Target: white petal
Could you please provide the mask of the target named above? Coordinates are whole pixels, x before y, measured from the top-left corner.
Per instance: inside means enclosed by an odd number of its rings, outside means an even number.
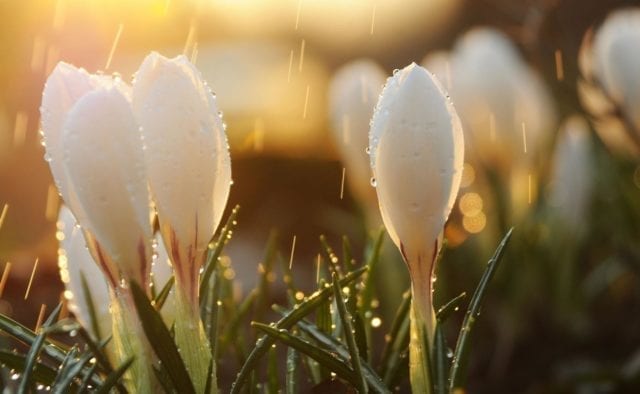
[[[347,64],[337,71],[331,83],[329,95],[332,127],[335,143],[340,151],[341,157],[346,169],[346,179],[358,199],[364,203],[371,201],[376,204],[375,190],[370,186],[371,171],[366,151],[368,146],[368,134],[373,111],[385,81],[385,73],[377,64],[369,60],[360,60]]]
[[[128,280],[136,280],[142,284],[146,284],[151,260],[151,227],[149,219],[150,204],[143,158],[143,152],[139,130],[134,118],[129,102],[121,91],[115,88],[99,88],[81,98],[70,112],[64,126],[63,144],[65,168],[86,219],[78,218],[83,229],[95,239],[111,264],[116,266],[120,275]],[[93,250],[95,258],[99,260],[98,251]]]
[[[609,15],[596,34],[593,45],[594,63],[594,72],[600,80],[611,97],[622,106],[626,114],[635,127],[640,129],[640,80],[637,75],[640,68],[640,55],[637,50],[640,45],[640,8],[630,8],[616,11]]]
[[[477,157],[490,167],[508,172],[510,167],[517,161],[529,160],[534,157],[550,136],[555,117],[551,96],[541,78],[535,74],[521,58],[516,48],[504,34],[488,28],[472,29],[464,35],[455,46],[452,56],[452,95],[454,103],[466,127],[469,154]],[[525,129],[527,152],[525,156],[522,127],[524,122]]]
[[[584,118],[574,115],[566,120],[561,129],[554,153],[553,168],[551,180],[551,186],[550,203],[554,206],[556,215],[570,231],[578,232],[584,227],[585,219],[591,199],[594,167],[588,124]]]
[[[219,223],[227,201],[231,179],[230,158],[224,128],[213,96],[202,80],[196,69],[183,57],[168,59],[154,53],[147,57],[136,75],[133,87],[133,106],[144,136],[145,156],[150,186],[160,221],[165,244],[173,257],[169,232],[174,231],[179,245],[182,258],[186,258],[188,247],[195,248],[197,254],[202,254]]]
[[[402,251],[408,261],[431,261],[434,245],[438,236],[442,231],[452,207],[460,184],[464,145],[461,126],[454,109],[438,81],[425,68],[412,64],[399,72],[389,79],[383,91],[372,121],[370,144],[380,206],[385,225],[392,239]]]
[[[90,290],[90,294],[100,329],[101,338],[106,338],[111,333],[111,321],[109,309],[109,290],[104,275],[97,266],[87,248],[82,232],[76,225],[76,221],[68,207],[62,206],[58,217],[58,229],[63,232],[64,237],[61,242],[58,260],[61,278],[65,287],[65,296],[68,301],[69,308],[84,327],[91,330],[91,316],[88,296],[84,292],[81,278],[84,277]]]

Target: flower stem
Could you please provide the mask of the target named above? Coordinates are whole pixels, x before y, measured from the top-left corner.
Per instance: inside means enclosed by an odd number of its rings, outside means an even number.
[[[431,302],[431,295],[429,289],[427,293],[420,291],[421,287],[415,283],[412,286],[412,301],[410,313],[410,364],[410,380],[413,393],[420,393],[431,394],[433,391],[431,364],[431,344],[433,343],[435,322],[435,316]]]
[[[158,392],[160,386],[154,374],[153,367],[156,360],[152,349],[147,341],[133,304],[131,295],[125,288],[124,289],[110,290],[113,333],[116,359],[119,365],[132,356],[136,357],[133,363],[125,375],[124,384],[129,392],[147,393]]]
[[[213,363],[211,370],[212,393],[218,393],[215,362],[212,358],[208,339],[201,321],[199,311],[198,302],[190,299],[178,280],[176,283],[175,304],[175,340],[183,360],[195,387],[198,393],[204,393],[207,383],[210,363]]]

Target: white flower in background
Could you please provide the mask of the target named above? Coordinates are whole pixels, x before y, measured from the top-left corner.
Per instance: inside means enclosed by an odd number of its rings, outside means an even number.
[[[41,109],[43,134],[52,173],[66,203],[82,227],[91,252],[113,287],[117,288],[121,281],[135,280],[144,287],[148,282],[152,254],[151,249],[150,197],[148,191],[139,130],[130,105],[130,94],[128,86],[116,78],[89,75],[86,71],[61,63],[56,68],[48,80],[44,90]]]
[[[503,172],[508,172],[510,167],[516,162],[527,163],[536,155],[549,137],[555,121],[555,114],[551,97],[541,78],[520,58],[517,49],[503,33],[489,28],[477,28],[468,32],[458,40],[450,56],[451,80],[452,85],[451,92],[455,105],[467,129],[469,154],[477,157],[486,165]],[[427,68],[431,65],[427,57]]]
[[[584,227],[592,194],[594,165],[588,124],[585,119],[577,115],[573,115],[564,122],[561,128],[555,148],[549,198],[550,204],[554,209],[554,215],[560,220],[567,230],[579,234]]]
[[[177,286],[182,287],[190,301],[197,303],[198,276],[210,240],[219,224],[227,202],[231,180],[230,156],[223,123],[213,95],[202,79],[199,72],[184,56],[168,59],[156,53],[151,53],[144,61],[137,73],[133,85],[133,106],[144,137],[145,159],[152,196],[157,211],[164,242],[175,269]]]
[[[412,326],[410,359],[411,379],[414,392],[424,392],[427,386],[428,375],[422,362],[422,355],[428,348],[421,338],[426,337],[433,341],[435,318],[432,302],[432,280],[436,257],[445,223],[454,203],[460,184],[464,151],[463,133],[457,114],[441,85],[427,70],[414,63],[397,72],[388,79],[379,100],[372,121],[369,139],[370,161],[375,180],[380,209],[385,226],[392,240],[401,251],[410,272],[412,287]]]
[[[638,51],[640,44],[640,8],[630,8],[615,11],[609,15],[603,24],[596,32],[593,44],[593,61],[592,66],[593,72],[610,98],[621,108],[636,132],[640,132],[640,80],[637,75],[640,68],[640,55]]]
[[[65,298],[67,299],[69,308],[74,314],[80,323],[98,338],[104,339],[110,335],[112,328],[109,307],[111,301],[108,286],[104,276],[90,254],[81,231],[72,213],[66,206],[62,206],[60,210],[57,224],[58,234],[60,241],[58,252],[58,263],[60,276],[65,288]],[[153,278],[157,288],[164,286],[171,276],[172,272],[164,246],[160,242],[156,249],[157,256],[152,269]],[[173,312],[171,303],[169,299],[163,307],[161,312],[167,323],[171,324]],[[93,327],[91,319],[91,307],[95,312],[98,327]],[[89,295],[85,293],[82,282],[83,276],[90,292],[91,305]],[[169,292],[169,298],[172,297],[173,292]]]
[[[586,32],[581,45],[579,55],[579,64],[582,77],[577,82],[578,94],[582,105],[594,118],[593,124],[598,135],[609,148],[616,153],[632,158],[640,154],[640,96],[640,84],[637,77],[637,71],[640,66],[640,59],[635,52],[640,42],[640,8],[627,8],[612,12],[596,32],[591,29]]]
[[[352,62],[340,68],[336,73],[331,82],[329,93],[330,115],[334,140],[346,169],[346,178],[351,190],[358,201],[366,206],[372,206],[377,210],[377,200],[375,192],[370,183],[371,175],[371,170],[367,153],[369,125],[379,95],[385,82],[386,74],[376,63],[370,60],[365,59]]]

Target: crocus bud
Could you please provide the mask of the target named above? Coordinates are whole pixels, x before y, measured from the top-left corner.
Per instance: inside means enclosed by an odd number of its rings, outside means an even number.
[[[230,156],[223,123],[213,95],[202,79],[199,72],[184,56],[168,59],[156,53],[151,53],[144,61],[137,73],[133,85],[133,106],[143,134],[149,183],[157,213],[164,242],[175,268],[177,284],[184,288],[192,302],[197,302],[198,274],[210,241],[221,219],[228,198],[231,180]]]
[[[230,157],[224,126],[214,96],[204,82],[198,70],[184,56],[168,59],[156,53],[151,53],[144,61],[136,75],[133,86],[133,106],[144,137],[145,155],[149,184],[159,221],[161,233],[176,274],[176,310],[175,339],[198,392],[203,392],[209,379],[208,370],[211,359],[207,338],[200,318],[198,298],[199,272],[207,252],[209,242],[219,223],[227,202],[231,181]]]
[[[561,129],[555,149],[549,201],[556,217],[562,224],[566,230],[578,235],[584,227],[585,219],[592,196],[594,166],[591,148],[591,143],[588,124],[585,119],[577,115],[573,115],[565,121]]]
[[[593,56],[592,71],[608,95],[621,109],[636,133],[640,133],[640,81],[637,76],[640,68],[640,57],[637,52],[640,42],[640,8],[629,8],[615,11],[609,15],[603,24],[596,33],[593,45]]]
[[[371,165],[375,179],[377,193],[383,221],[392,240],[400,250],[408,266],[411,278],[413,301],[412,320],[411,375],[414,392],[424,392],[426,374],[421,360],[428,348],[421,338],[433,339],[435,320],[432,303],[432,280],[436,255],[441,245],[440,241],[444,226],[455,200],[460,184],[464,151],[462,128],[455,110],[439,82],[427,70],[413,63],[389,78],[382,92],[372,119],[369,144]]]
[[[355,197],[366,207],[373,206],[377,211],[377,199],[374,189],[370,186],[371,171],[367,154],[369,124],[377,101],[385,80],[385,73],[376,63],[370,60],[358,60],[344,66],[337,71],[331,83],[329,96],[333,136],[346,170],[345,177]]]

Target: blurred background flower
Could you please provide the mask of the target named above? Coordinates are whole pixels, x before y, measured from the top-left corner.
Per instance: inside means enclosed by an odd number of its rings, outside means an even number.
[[[389,76],[394,69],[422,59],[448,90],[470,137],[460,192],[445,231],[448,244],[436,287],[436,306],[474,285],[488,257],[505,229],[516,224],[515,236],[485,305],[476,338],[470,378],[472,392],[535,392],[587,387],[612,381],[601,371],[624,370],[629,383],[638,375],[633,351],[639,348],[640,312],[640,224],[640,171],[638,150],[625,119],[634,109],[638,76],[606,82],[600,74],[606,53],[596,38],[622,35],[634,45],[636,22],[610,29],[605,19],[614,10],[624,9],[611,20],[633,20],[632,0],[523,0],[428,0],[323,1],[303,0],[133,0],[45,0],[34,2],[0,2],[0,217],[0,264],[11,267],[0,301],[0,309],[33,327],[42,303],[52,309],[63,288],[56,275],[58,198],[40,143],[38,110],[44,81],[59,60],[108,74],[118,71],[126,82],[149,51],[156,50],[166,56],[184,54],[194,62],[216,96],[226,123],[234,169],[229,205],[241,204],[240,224],[222,259],[240,285],[233,291],[245,293],[256,284],[257,268],[271,229],[278,229],[281,253],[287,255],[296,236],[294,272],[300,282],[314,279],[320,233],[335,241],[345,233],[359,252],[372,227],[365,225],[356,208],[363,201],[341,159],[340,146],[329,130],[336,129],[328,85],[339,68],[356,59],[369,58]],[[582,236],[570,242],[559,236],[555,219],[552,185],[561,152],[557,121],[576,113],[587,119],[585,138],[591,142],[591,197],[580,217]],[[379,295],[382,328],[389,326],[398,299]],[[616,50],[609,64],[633,68],[637,57],[633,50]],[[400,257],[388,240],[384,246],[385,264],[404,270]],[[571,261],[572,274],[560,274],[558,268]],[[33,284],[25,301],[25,289],[34,267]],[[406,278],[394,279],[400,288],[409,286]],[[605,377],[586,384],[584,376]],[[625,70],[615,69],[614,76],[622,78]]]

